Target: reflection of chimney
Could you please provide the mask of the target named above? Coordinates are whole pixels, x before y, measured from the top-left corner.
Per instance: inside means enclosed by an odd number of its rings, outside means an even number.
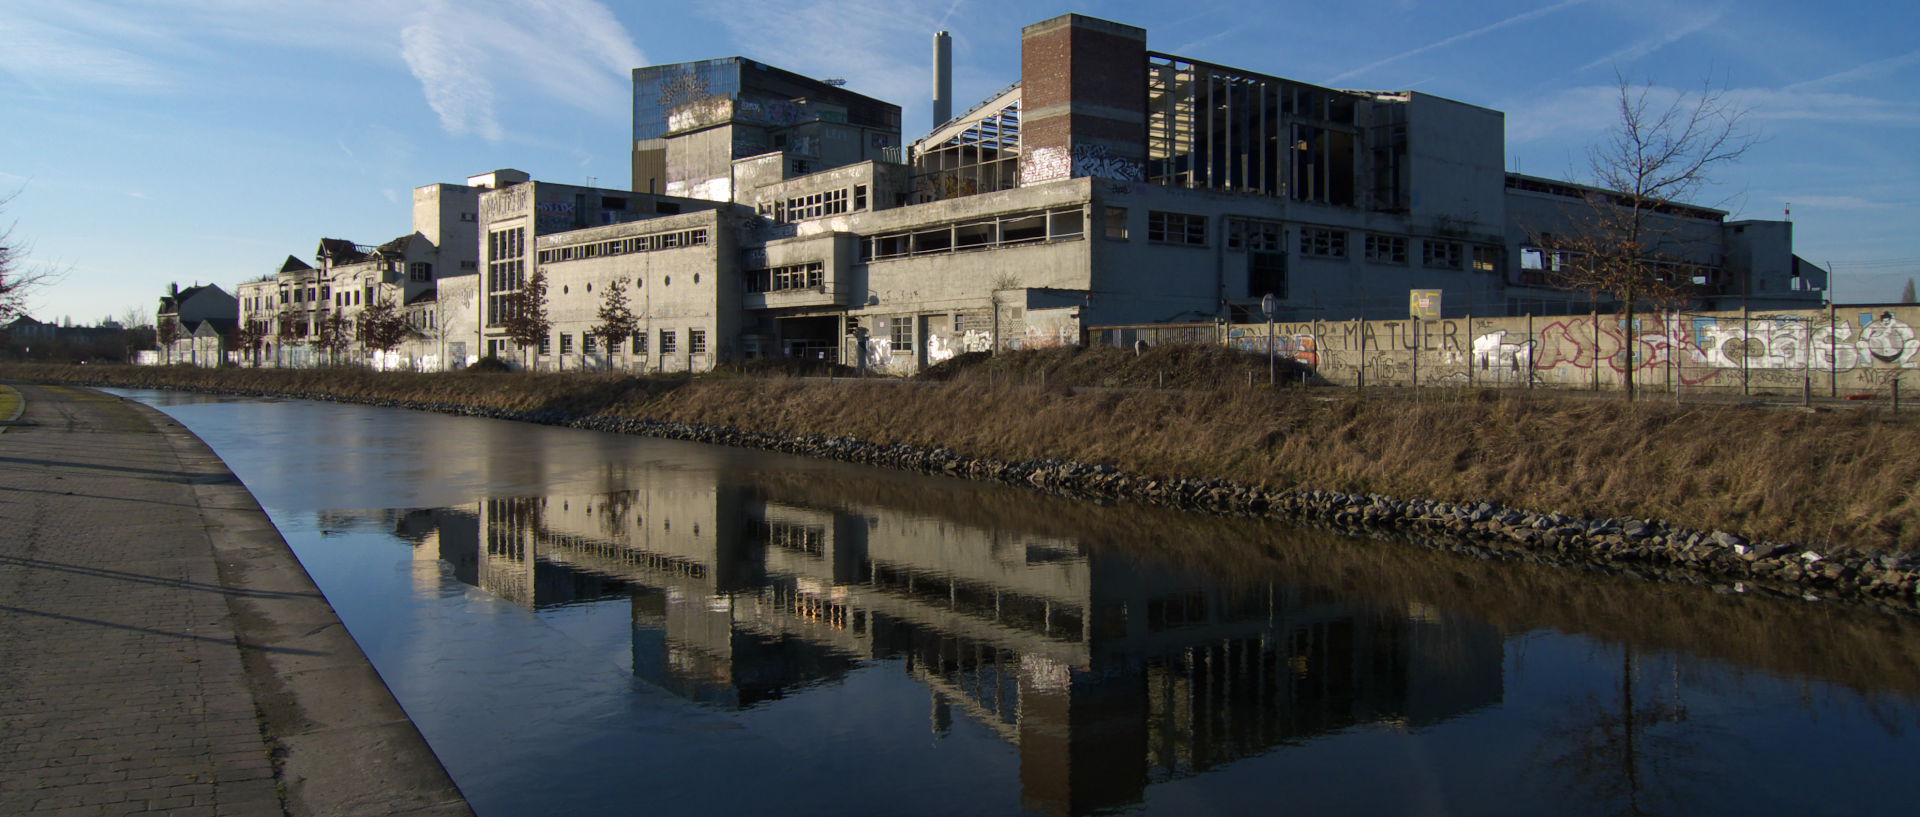
[[[937,127],[952,118],[952,46],[951,39],[947,31],[942,30],[936,33],[934,40],[934,53],[932,126]]]

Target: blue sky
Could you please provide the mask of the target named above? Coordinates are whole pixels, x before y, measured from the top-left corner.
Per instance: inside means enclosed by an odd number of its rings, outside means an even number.
[[[378,244],[410,230],[410,188],[510,166],[549,180],[619,186],[629,177],[629,68],[739,54],[813,76],[847,78],[850,88],[903,105],[907,140],[927,129],[931,32],[944,27],[954,35],[959,108],[1018,78],[1019,27],[1070,10],[1146,27],[1152,49],[1334,87],[1423,91],[1507,112],[1509,169],[1575,178],[1610,121],[1615,69],[1675,94],[1710,81],[1747,109],[1762,141],[1697,201],[1752,218],[1778,218],[1791,201],[1799,255],[1835,266],[1841,301],[1893,299],[1920,264],[1920,14],[1905,0],[1675,2],[1671,0],[1350,0],[1341,3],[1123,2],[840,0],[612,2],[585,0],[140,0],[0,1],[0,191],[19,191],[4,215],[40,262],[67,270],[64,281],[33,300],[35,317],[89,322],[153,304],[169,282],[232,284],[273,271],[288,253],[308,259],[321,236]]]

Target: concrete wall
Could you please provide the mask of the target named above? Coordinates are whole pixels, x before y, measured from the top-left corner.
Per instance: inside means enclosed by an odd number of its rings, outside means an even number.
[[[1920,307],[1893,305],[1841,305],[1829,309],[1636,315],[1634,331],[1627,331],[1617,314],[1428,320],[1288,322],[1276,324],[1271,345],[1281,357],[1309,365],[1320,378],[1338,385],[1519,387],[1617,390],[1631,368],[1637,388],[1653,391],[1706,389],[1761,394],[1799,395],[1809,384],[1814,396],[1888,395],[1897,380],[1903,390],[1920,386],[1913,369],[1920,368]],[[1139,339],[1150,343],[1212,341],[1259,353],[1269,349],[1266,323],[1221,326],[1094,328],[1089,331],[1096,344],[1126,346]]]
[[[1505,231],[1504,115],[1497,111],[1417,92],[1410,95],[1407,121],[1411,216],[1415,227],[1430,233],[1480,239],[1495,239]]]
[[[739,358],[741,278],[735,243],[735,216],[712,210],[538,238],[534,251],[539,252],[626,238],[701,229],[709,231],[703,245],[540,264],[548,278],[547,316],[552,325],[548,354],[532,357],[538,368],[572,369],[616,367],[650,371],[706,371],[719,361]],[[628,305],[647,341],[645,354],[634,355],[630,340],[617,350],[599,349],[596,355],[586,355],[583,336],[599,323],[598,313],[610,283],[617,278],[626,284]],[[694,354],[690,340],[692,331],[704,332],[706,351]],[[670,354],[661,351],[661,332],[673,333],[676,349]],[[570,337],[571,353],[562,354],[561,334]]]

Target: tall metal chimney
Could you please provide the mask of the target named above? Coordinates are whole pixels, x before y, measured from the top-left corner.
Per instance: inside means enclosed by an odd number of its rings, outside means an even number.
[[[934,37],[934,52],[932,126],[937,127],[952,118],[952,42],[948,32],[943,30],[936,33]]]

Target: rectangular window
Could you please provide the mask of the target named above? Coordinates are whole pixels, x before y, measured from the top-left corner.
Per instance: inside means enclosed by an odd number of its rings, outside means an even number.
[[[1110,206],[1105,208],[1105,234],[1108,239],[1123,240],[1128,239],[1127,218],[1127,208]]]
[[[688,337],[690,354],[703,354],[707,352],[706,335],[705,330],[689,330]]]
[[[1365,257],[1368,262],[1387,264],[1407,264],[1407,241],[1406,237],[1375,234],[1368,234],[1365,238]]]
[[[573,350],[573,336],[568,333],[561,333],[559,336],[559,349],[561,355],[571,354]]]
[[[1270,293],[1279,299],[1287,298],[1287,255],[1280,252],[1254,251],[1249,254],[1248,263],[1249,297],[1261,297]]]
[[[477,262],[473,260],[462,260],[459,267],[463,270],[477,270]]]
[[[1149,242],[1177,244],[1192,246],[1206,246],[1206,216],[1163,211],[1148,211],[1148,237]]]
[[[913,316],[905,315],[893,319],[890,323],[890,339],[893,352],[911,352],[914,348]]]
[[[1472,263],[1474,272],[1493,272],[1497,271],[1500,252],[1499,248],[1495,247],[1475,246],[1473,250],[1473,256]]]
[[[852,209],[855,211],[863,211],[867,209],[868,199],[868,185],[855,185],[853,188],[853,202]]]
[[[432,280],[431,269],[431,264],[426,262],[415,262],[410,265],[410,276],[412,281],[417,282],[428,282]]]
[[[643,332],[635,332],[631,339],[631,353],[635,355],[643,355],[647,354],[647,335]]]
[[[551,342],[548,336],[543,335],[538,342],[537,354],[543,356],[550,354],[551,350]]]
[[[1347,235],[1345,231],[1311,227],[1303,227],[1300,231],[1300,251],[1303,256],[1331,258],[1347,258],[1346,244]]]
[[[582,344],[583,352],[590,355],[597,353],[597,337],[590,333],[582,333]]]
[[[1281,253],[1285,252],[1284,224],[1273,222],[1244,219],[1230,219],[1226,243],[1229,250],[1249,250]]]
[[[1423,247],[1422,260],[1423,265],[1430,268],[1453,269],[1462,269],[1463,257],[1462,245],[1456,242],[1442,241],[1425,238],[1422,242]]]
[[[661,355],[671,354],[675,353],[677,349],[677,335],[675,330],[667,329],[663,329],[659,331],[659,347]]]

